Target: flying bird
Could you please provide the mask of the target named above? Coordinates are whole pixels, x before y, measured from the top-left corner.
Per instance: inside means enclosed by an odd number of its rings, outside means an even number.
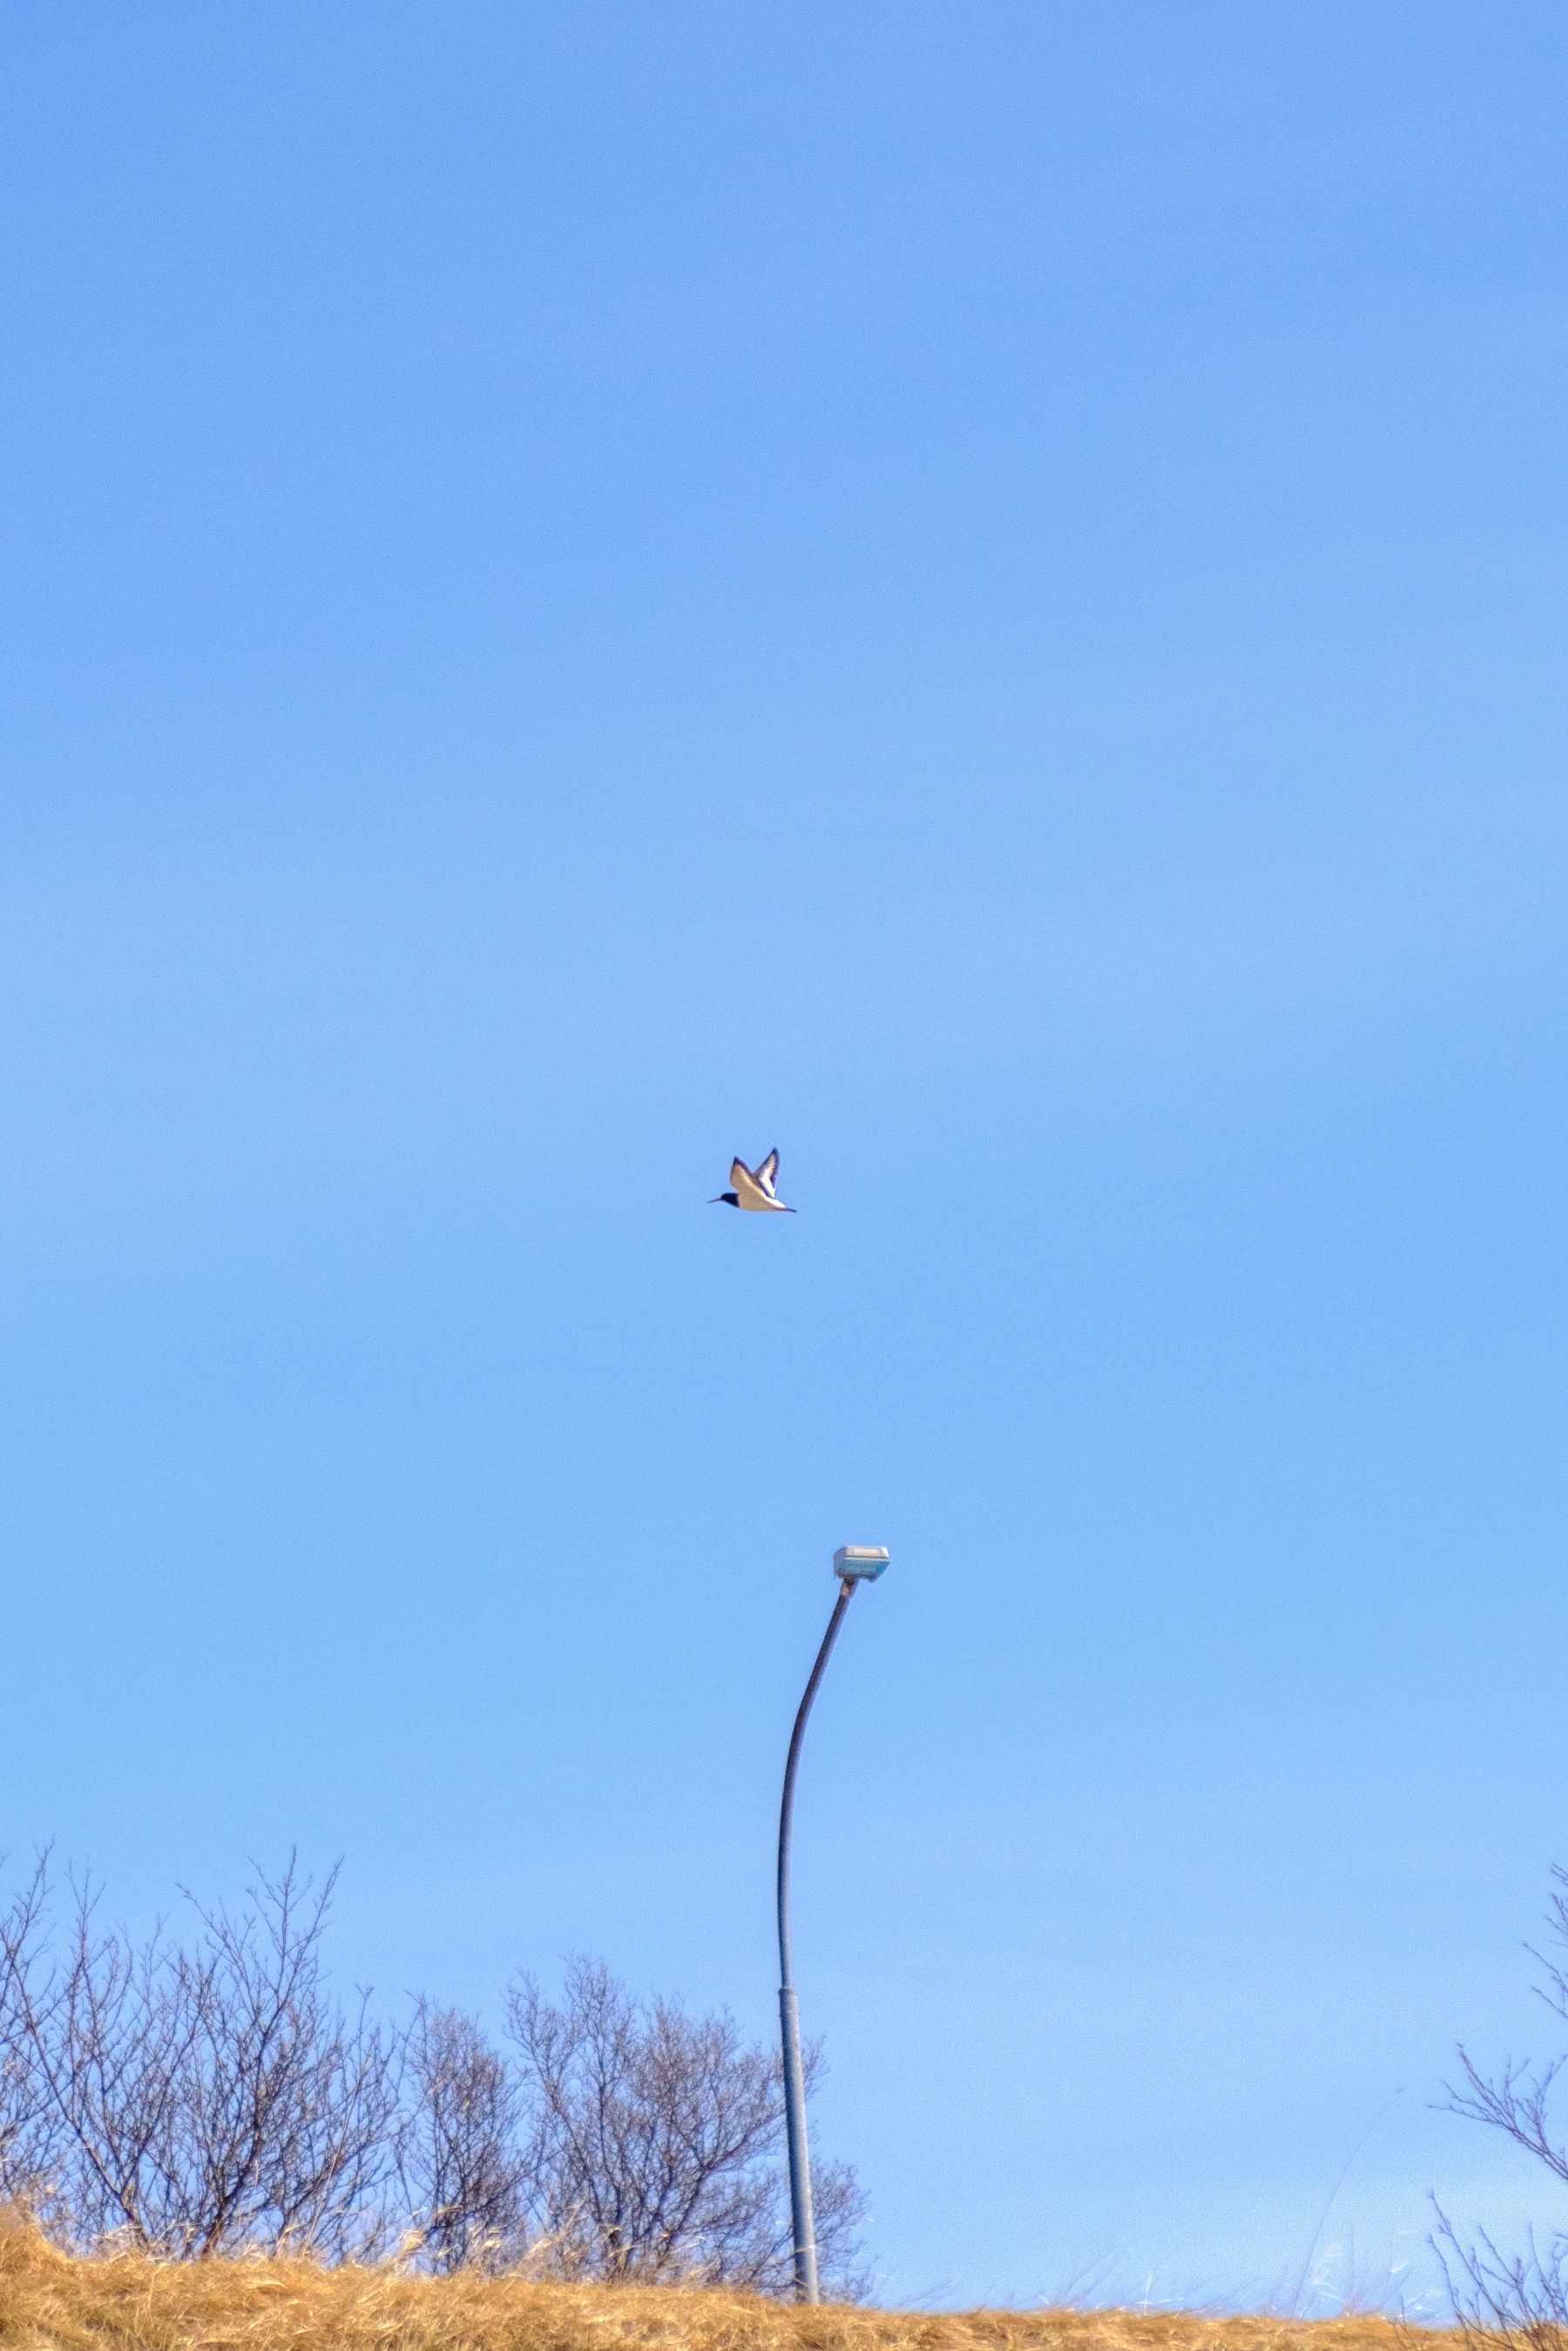
[[[709,1205],[726,1204],[748,1211],[796,1213],[776,1198],[775,1185],[779,1159],[779,1152],[774,1148],[755,1170],[750,1169],[737,1157],[732,1162],[730,1182],[735,1188],[722,1193],[709,1201]]]

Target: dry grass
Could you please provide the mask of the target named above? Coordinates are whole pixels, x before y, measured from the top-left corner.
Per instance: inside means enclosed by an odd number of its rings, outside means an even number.
[[[22,2224],[0,2222],[0,2346],[6,2351],[615,2351],[650,2346],[650,2351],[1399,2351],[1401,2331],[1375,2317],[1312,2322],[1171,2313],[1019,2311],[916,2314],[829,2305],[808,2311],[732,2292],[584,2286],[504,2278],[418,2276],[396,2268],[326,2268],[311,2262],[257,2258],[176,2263],[128,2255],[78,2260],[59,2252]]]

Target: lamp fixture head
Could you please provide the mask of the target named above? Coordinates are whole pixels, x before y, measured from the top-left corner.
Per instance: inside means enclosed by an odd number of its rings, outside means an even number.
[[[874,1580],[883,1573],[889,1564],[889,1553],[885,1547],[846,1545],[836,1550],[833,1558],[833,1573],[843,1583]]]

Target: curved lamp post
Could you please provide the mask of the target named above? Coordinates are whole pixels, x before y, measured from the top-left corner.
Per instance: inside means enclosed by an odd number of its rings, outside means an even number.
[[[840,1593],[797,1713],[788,1752],[779,1819],[777,1890],[780,1977],[780,2010],[788,2158],[792,2220],[794,2275],[797,2300],[815,2304],[819,2298],[816,2249],[798,2005],[793,1979],[789,1905],[789,1878],[795,1781],[806,1722],[850,1602],[859,1583],[876,1579],[888,1566],[888,1552],[881,1547],[842,1546],[834,1553],[833,1569],[840,1581]]]

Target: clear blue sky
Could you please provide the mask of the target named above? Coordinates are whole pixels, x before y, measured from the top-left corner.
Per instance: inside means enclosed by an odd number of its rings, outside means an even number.
[[[1098,2262],[1102,2291],[1254,2295],[1293,2275],[1348,2156],[1317,2252],[1374,2283],[1417,2252],[1434,2185],[1468,2218],[1557,2220],[1545,2181],[1431,2109],[1453,2045],[1540,2047],[1521,1950],[1568,1842],[1564,1555],[1565,441],[1568,20],[1559,5],[67,5],[9,11],[4,100],[3,1307],[4,1837],[92,1862],[129,1916],[243,1885],[248,1857],[346,1858],[336,1945],[344,1975],[490,2005],[508,1970],[580,1948],[772,2030],[769,1850],[782,1746],[843,1540],[888,1542],[895,1568],[853,1611],[813,1732],[800,1817],[798,1953],[807,2021],[829,2040],[821,2141],[862,2168],[885,2291],[900,2298],[1035,2297]],[[779,1144],[792,1220],[707,1208],[730,1159]]]

